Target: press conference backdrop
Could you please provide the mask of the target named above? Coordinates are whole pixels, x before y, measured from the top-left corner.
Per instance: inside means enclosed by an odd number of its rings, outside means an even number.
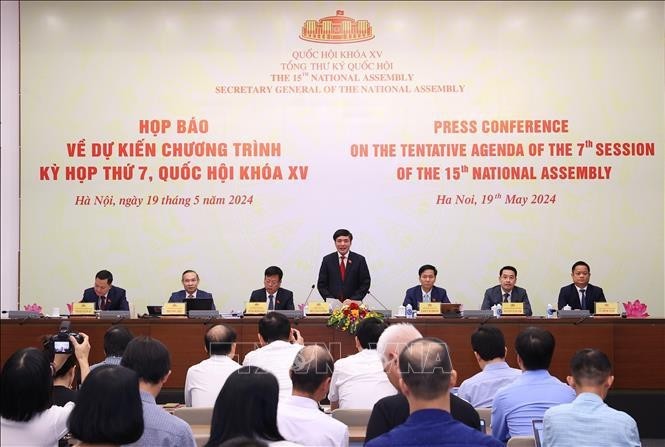
[[[21,179],[20,302],[52,308],[79,299],[99,269],[110,269],[138,310],[166,301],[172,291],[181,289],[180,274],[190,267],[200,272],[200,287],[214,294],[219,309],[240,309],[252,290],[262,286],[263,270],[274,263],[285,270],[283,286],[294,291],[297,303],[303,302],[316,278],[322,256],[333,251],[332,233],[346,227],[354,233],[353,250],[365,255],[372,274],[372,293],[392,309],[401,303],[405,289],[417,283],[417,269],[427,262],[439,267],[437,283],[466,308],[478,308],[485,289],[497,283],[499,267],[508,263],[518,268],[518,284],[527,289],[537,315],[555,301],[560,287],[570,282],[570,266],[580,258],[591,264],[592,282],[603,287],[608,300],[642,300],[654,316],[664,316],[663,168],[664,114],[664,7],[662,2],[518,3],[448,2],[235,2],[22,2],[20,14],[21,83]]]

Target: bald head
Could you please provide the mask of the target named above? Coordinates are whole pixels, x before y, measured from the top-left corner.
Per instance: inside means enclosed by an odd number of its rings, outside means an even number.
[[[325,380],[331,377],[334,367],[334,361],[328,350],[318,345],[309,345],[300,350],[296,356],[290,370],[290,375],[293,385],[293,389],[304,393],[313,394],[321,385]]]
[[[207,352],[211,355],[227,355],[232,354],[233,349],[237,336],[233,329],[224,325],[220,324],[212,327],[207,331],[204,340],[205,345]]]
[[[415,340],[409,343],[402,351],[399,357],[399,363],[402,381],[408,388],[410,393],[414,398],[422,400],[431,400],[440,398],[448,392],[451,381],[452,365],[447,345],[442,340],[427,337]]]
[[[393,358],[398,357],[401,352],[408,343],[416,339],[422,338],[422,334],[412,325],[408,323],[399,323],[388,326],[382,333],[377,344],[377,350],[383,362],[384,366]]]

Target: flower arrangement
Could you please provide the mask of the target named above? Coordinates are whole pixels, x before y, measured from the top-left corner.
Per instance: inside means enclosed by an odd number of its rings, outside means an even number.
[[[337,309],[332,313],[327,322],[327,326],[331,327],[335,327],[343,331],[347,331],[351,334],[355,334],[359,323],[366,318],[376,318],[383,321],[383,315],[379,313],[369,310],[365,304],[358,304],[353,302]]]
[[[24,310],[27,311],[32,312],[36,312],[40,314],[42,313],[42,307],[39,305],[35,303],[27,305],[24,305]]]
[[[650,316],[647,312],[647,304],[641,303],[638,299],[633,302],[628,301],[627,303],[622,303],[625,310],[626,316],[628,318],[645,318]]]

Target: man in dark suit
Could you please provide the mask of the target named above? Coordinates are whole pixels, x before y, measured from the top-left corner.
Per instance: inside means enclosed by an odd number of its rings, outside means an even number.
[[[571,276],[573,280],[572,284],[561,288],[558,299],[558,309],[561,310],[567,305],[574,309],[590,310],[591,314],[595,312],[595,302],[606,302],[602,288],[593,285],[589,283],[590,277],[590,267],[585,261],[578,261],[573,264]]]
[[[287,289],[281,288],[281,284],[283,276],[283,271],[278,266],[269,266],[264,273],[264,288],[255,290],[251,293],[250,302],[266,302],[268,305],[268,310],[294,310],[293,292]]]
[[[129,305],[126,296],[126,290],[112,285],[113,277],[112,273],[107,270],[101,270],[96,274],[93,288],[85,289],[81,302],[95,303],[95,310],[129,310]]]
[[[419,310],[419,302],[435,302],[450,303],[445,289],[435,286],[434,285],[438,273],[436,268],[432,265],[423,265],[418,271],[420,286],[415,286],[411,288],[407,289],[403,304],[405,306],[411,304],[413,310]]]
[[[517,272],[515,267],[509,266],[505,266],[500,269],[499,280],[500,284],[486,290],[481,307],[481,309],[486,310],[490,309],[494,305],[506,302],[523,302],[524,315],[528,316],[532,316],[532,311],[526,290],[515,285],[517,277]]]
[[[173,292],[168,301],[171,302],[183,302],[187,299],[206,298],[212,299],[213,295],[210,293],[197,288],[200,281],[199,276],[194,270],[185,270],[182,275],[181,279],[184,289],[176,292]],[[215,309],[214,300],[211,308]]]
[[[353,237],[347,229],[339,229],[334,233],[333,238],[337,252],[327,255],[323,258],[319,273],[317,287],[320,294],[324,300],[331,298],[337,299],[343,303],[349,300],[361,302],[369,290],[371,281],[369,270],[365,258],[361,255],[350,251]]]

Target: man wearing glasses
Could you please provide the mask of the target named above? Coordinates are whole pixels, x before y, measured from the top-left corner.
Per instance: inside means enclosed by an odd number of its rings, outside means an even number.
[[[268,310],[294,310],[293,292],[281,287],[281,283],[283,276],[283,271],[278,266],[269,266],[264,273],[264,288],[252,291],[250,298],[250,302],[266,302],[268,306]]]

